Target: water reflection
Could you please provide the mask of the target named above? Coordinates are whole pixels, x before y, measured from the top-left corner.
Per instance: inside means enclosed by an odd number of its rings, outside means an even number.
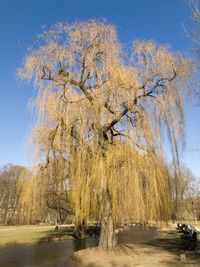
[[[147,227],[144,229],[139,228],[141,227],[136,227],[132,226],[134,227],[129,227],[128,229],[121,232],[119,232],[118,237],[117,235],[119,245],[120,244],[127,243],[132,243],[136,244],[147,243],[151,241],[153,239],[159,238],[160,234],[155,227]]]
[[[99,240],[95,239],[88,240],[80,240],[82,241],[74,240],[70,240],[53,243],[45,243],[32,245],[28,245],[12,246],[0,249],[0,267],[74,267],[75,263],[72,257],[73,252],[80,249],[97,246]]]

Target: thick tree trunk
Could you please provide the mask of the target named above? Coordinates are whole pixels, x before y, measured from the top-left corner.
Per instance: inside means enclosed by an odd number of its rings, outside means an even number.
[[[101,228],[101,232],[99,244],[99,247],[101,247],[105,249],[109,249],[114,247],[116,244],[113,222],[112,213],[111,200],[108,194],[104,194],[104,197],[102,201],[101,214],[101,222],[100,220]]]

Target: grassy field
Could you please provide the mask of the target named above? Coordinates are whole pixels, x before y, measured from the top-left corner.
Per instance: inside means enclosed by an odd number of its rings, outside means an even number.
[[[0,246],[3,246],[19,244],[31,243],[44,242],[55,241],[65,239],[71,239],[72,237],[71,235],[73,230],[71,226],[65,226],[59,227],[59,229],[57,233],[55,230],[55,226],[36,226],[24,225],[22,226],[0,226]]]

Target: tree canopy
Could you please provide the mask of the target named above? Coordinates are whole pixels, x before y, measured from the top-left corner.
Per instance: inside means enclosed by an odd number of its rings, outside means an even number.
[[[33,130],[32,139],[37,148],[37,154],[42,162],[42,170],[49,168],[58,181],[64,177],[70,188],[70,195],[75,215],[75,220],[77,224],[89,218],[101,220],[102,233],[100,244],[104,247],[111,247],[113,243],[113,237],[104,238],[107,232],[113,232],[113,223],[119,222],[124,218],[132,218],[139,221],[143,221],[156,218],[167,219],[169,215],[169,186],[168,173],[164,159],[163,138],[167,132],[175,159],[178,153],[179,145],[184,139],[184,123],[183,100],[187,89],[190,72],[190,63],[178,53],[171,52],[168,46],[158,44],[152,41],[134,41],[131,47],[127,47],[119,42],[115,26],[99,21],[92,20],[73,24],[59,23],[40,35],[37,40],[34,48],[29,51],[19,71],[20,78],[33,82],[38,91],[35,106],[38,120]]]

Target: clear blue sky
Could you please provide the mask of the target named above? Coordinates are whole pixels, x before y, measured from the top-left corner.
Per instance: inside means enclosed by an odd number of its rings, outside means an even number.
[[[40,33],[42,26],[48,27],[57,22],[62,21],[70,22],[94,18],[105,18],[108,22],[116,24],[120,38],[123,43],[129,42],[136,38],[143,39],[153,39],[160,43],[165,43],[170,44],[173,50],[178,50],[186,54],[192,52],[192,44],[185,36],[181,24],[190,14],[190,12],[184,0],[81,0],[0,0],[0,92],[0,166],[6,163],[10,163],[26,165],[30,165],[31,157],[29,152],[26,147],[26,139],[32,123],[32,117],[27,108],[27,103],[34,91],[32,86],[17,81],[15,75],[16,68],[19,66],[22,59],[35,34]],[[200,176],[200,164],[199,160],[200,152],[196,150],[200,147],[200,108],[197,106],[186,108],[187,128],[187,144],[185,153],[183,159],[188,166],[196,175]]]

